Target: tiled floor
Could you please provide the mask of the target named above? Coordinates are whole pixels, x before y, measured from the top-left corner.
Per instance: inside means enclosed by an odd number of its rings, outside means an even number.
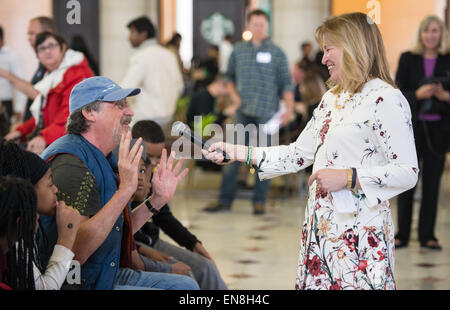
[[[172,203],[173,212],[203,243],[215,260],[224,279],[230,289],[259,290],[265,289],[276,290],[285,289],[289,290],[294,288],[299,248],[300,228],[303,222],[306,202],[305,197],[294,197],[283,199],[277,188],[283,188],[283,178],[274,179],[266,214],[260,217],[252,215],[249,190],[241,190],[231,212],[227,213],[211,214],[201,211],[208,203],[216,200],[221,177],[220,173],[212,172],[204,172],[199,168],[195,168],[194,176],[189,182],[185,181],[177,192]],[[412,240],[408,248],[397,250],[395,254],[395,273],[398,289],[450,289],[450,169],[447,169],[443,176],[436,230],[436,234],[443,248],[440,252],[421,251],[417,238],[417,223],[418,205],[415,206]],[[394,224],[397,216],[395,198],[392,202]],[[164,240],[169,240],[166,235]]]

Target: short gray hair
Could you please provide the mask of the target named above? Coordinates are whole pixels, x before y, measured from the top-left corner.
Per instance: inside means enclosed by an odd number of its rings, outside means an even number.
[[[99,111],[101,106],[100,101],[96,101],[87,105],[82,108],[75,111],[70,114],[66,125],[66,130],[68,134],[75,134],[79,135],[85,132],[89,129],[90,125],[89,123],[84,116],[83,117],[82,110],[84,109],[89,112],[90,111],[94,110],[95,111]]]

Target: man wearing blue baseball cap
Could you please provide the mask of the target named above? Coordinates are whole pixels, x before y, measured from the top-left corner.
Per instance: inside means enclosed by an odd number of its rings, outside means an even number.
[[[49,162],[53,173],[53,181],[57,186],[59,199],[76,208],[83,216],[73,249],[75,258],[81,265],[81,284],[88,289],[133,289],[140,288],[179,289],[198,289],[197,283],[191,278],[179,275],[151,273],[135,269],[142,269],[135,246],[133,235],[154,214],[171,199],[179,182],[187,174],[187,168],[180,173],[182,159],[175,166],[173,153],[168,159],[166,150],[152,182],[154,194],[132,212],[128,203],[137,188],[138,164],[143,152],[142,139],[138,139],[130,150],[131,134],[129,127],[133,114],[127,103],[127,97],[138,95],[141,89],[135,88],[124,89],[108,78],[99,76],[83,80],[72,89],[69,102],[70,115],[67,124],[67,134],[54,142],[40,156]],[[50,253],[58,238],[54,217],[41,217],[41,226],[46,235],[47,242],[40,242],[40,246]],[[117,156],[112,152],[119,144],[119,150]]]

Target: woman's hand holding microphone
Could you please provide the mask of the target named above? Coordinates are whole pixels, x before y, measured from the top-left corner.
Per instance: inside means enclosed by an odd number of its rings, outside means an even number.
[[[219,165],[227,164],[235,161],[246,162],[248,154],[248,147],[244,145],[236,145],[228,143],[222,142],[216,142],[211,145],[207,150],[203,148],[202,153],[205,158]],[[230,161],[224,162],[224,154],[220,151],[224,151],[227,155]]]

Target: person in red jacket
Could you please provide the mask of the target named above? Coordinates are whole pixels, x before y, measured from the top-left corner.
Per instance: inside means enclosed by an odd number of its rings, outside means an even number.
[[[44,149],[54,141],[65,134],[65,127],[69,112],[69,98],[71,90],[74,86],[85,78],[93,77],[93,73],[90,68],[86,59],[82,53],[67,48],[64,38],[57,34],[46,32],[42,32],[37,36],[35,44],[35,50],[39,60],[47,70],[43,79],[35,85],[33,85],[26,81],[5,70],[0,69],[0,76],[7,79],[19,90],[34,100],[30,108],[33,116],[10,133],[4,137],[8,140],[20,140],[23,142],[27,141],[27,150],[40,154]]]

